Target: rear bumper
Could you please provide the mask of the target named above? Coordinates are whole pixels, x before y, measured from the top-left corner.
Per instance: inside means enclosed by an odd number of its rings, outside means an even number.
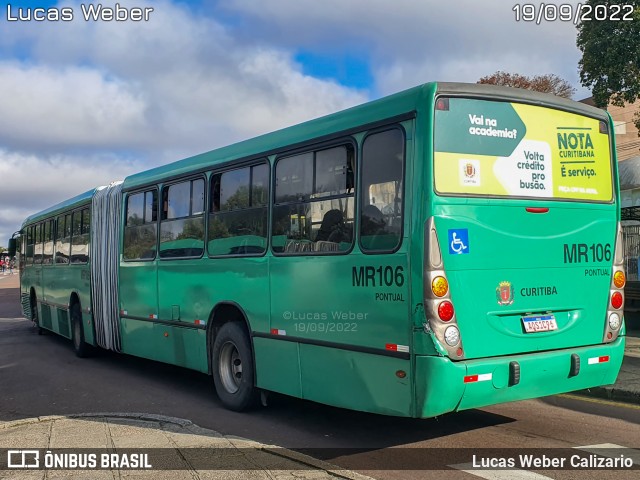
[[[507,356],[455,362],[445,357],[416,356],[416,416],[426,418],[453,411],[475,408],[493,404],[534,398],[614,383],[620,369],[624,355],[625,337],[620,337],[610,344]],[[513,361],[518,363],[520,374],[519,383],[510,386],[510,365]],[[580,369],[578,375],[570,376],[572,354],[577,354],[580,359]],[[478,375],[478,381],[470,377],[471,383],[465,383],[465,377]],[[593,360],[602,358],[608,356],[608,361]]]

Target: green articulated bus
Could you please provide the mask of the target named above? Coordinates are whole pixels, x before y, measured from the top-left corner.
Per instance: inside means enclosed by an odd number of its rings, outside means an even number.
[[[623,359],[625,329],[623,320],[624,284],[618,178],[611,120],[605,111],[558,97],[523,90],[481,85],[429,83],[344,111],[127,177],[124,181],[100,187],[27,218],[19,235],[22,304],[25,316],[42,328],[69,338],[80,357],[94,346],[210,373],[222,404],[237,411],[252,405],[261,392],[271,391],[355,410],[410,417],[431,417],[444,413],[614,383]]]

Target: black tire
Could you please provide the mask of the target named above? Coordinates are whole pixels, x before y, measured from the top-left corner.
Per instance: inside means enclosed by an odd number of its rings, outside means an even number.
[[[42,327],[40,326],[37,305],[37,300],[35,296],[36,295],[32,295],[30,299],[31,318],[34,324],[38,330],[37,331],[38,335],[42,335],[44,333]]]
[[[72,328],[72,343],[73,349],[77,357],[84,358],[88,356],[90,352],[90,346],[85,342],[81,310],[79,303],[74,303],[72,306],[70,311]]]
[[[222,326],[215,339],[212,349],[212,370],[215,388],[218,395],[224,406],[228,409],[236,411],[242,411],[256,405],[259,391],[255,386],[255,374],[250,340],[239,322],[228,322]]]

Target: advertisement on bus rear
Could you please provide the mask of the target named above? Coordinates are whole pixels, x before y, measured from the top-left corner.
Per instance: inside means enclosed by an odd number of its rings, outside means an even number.
[[[613,194],[610,141],[607,124],[596,119],[569,112],[525,104],[458,98],[439,98],[435,114],[434,154],[435,187],[439,194],[450,194],[579,200],[584,201],[610,202]]]

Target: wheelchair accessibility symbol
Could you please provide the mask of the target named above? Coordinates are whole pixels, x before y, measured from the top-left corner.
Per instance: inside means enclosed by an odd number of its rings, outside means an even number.
[[[468,229],[452,229],[448,230],[449,252],[451,254],[469,254],[469,248]]]

